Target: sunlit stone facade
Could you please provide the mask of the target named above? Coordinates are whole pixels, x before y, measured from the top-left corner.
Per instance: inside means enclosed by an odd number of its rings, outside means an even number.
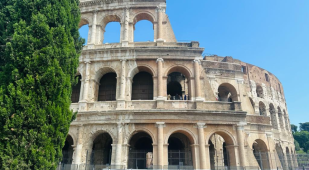
[[[80,26],[89,25],[88,42],[81,53],[77,75],[80,79],[80,83],[73,89],[71,109],[78,112],[76,120],[72,122],[64,151],[68,159],[63,162],[80,166],[95,165],[100,166],[111,165],[119,169],[170,168],[174,166],[198,169],[220,169],[217,167],[258,167],[262,169],[271,169],[295,167],[297,163],[294,158],[295,149],[289,123],[289,118],[282,86],[279,80],[271,73],[261,68],[230,57],[210,56],[202,56],[203,50],[195,40],[189,43],[177,42],[170,22],[166,13],[166,0],[81,0],[80,7],[82,15]],[[154,42],[134,42],[134,34],[135,24],[142,20],[148,20],[153,24],[154,34]],[[121,23],[120,42],[111,44],[103,44],[105,28],[109,22],[117,22]]]

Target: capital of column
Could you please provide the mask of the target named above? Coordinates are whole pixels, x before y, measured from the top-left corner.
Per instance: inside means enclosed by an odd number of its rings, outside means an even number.
[[[84,61],[85,64],[91,64],[91,61]]]
[[[123,127],[124,123],[120,122],[117,123],[117,128],[119,129]]]
[[[158,58],[156,61],[157,63],[160,62],[164,62],[164,59],[162,58]]]
[[[197,123],[197,126],[196,126],[198,129],[202,129],[207,127],[206,124],[207,123]]]
[[[122,62],[126,62],[128,60],[126,59],[121,59],[120,61]]]
[[[165,122],[156,122],[156,127],[161,128],[165,127]]]
[[[201,61],[198,59],[194,59],[193,62],[196,63],[200,64],[201,66]]]

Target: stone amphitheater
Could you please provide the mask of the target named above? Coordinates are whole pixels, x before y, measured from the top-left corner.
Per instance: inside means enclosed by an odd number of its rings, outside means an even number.
[[[63,152],[63,159],[61,163],[73,169],[102,169],[106,168],[119,169],[241,169],[280,169],[287,170],[297,166],[295,155],[294,139],[291,133],[290,122],[282,85],[275,75],[257,66],[240,61],[229,56],[203,56],[204,48],[200,47],[197,41],[187,43],[177,42],[170,22],[166,12],[166,0],[80,0],[81,20],[79,26],[89,25],[88,42],[84,47],[79,60],[79,66],[76,74],[81,81],[73,88],[71,109],[78,112],[76,120],[72,122]],[[154,42],[134,42],[134,36],[135,24],[143,20],[148,20],[153,24],[154,36]],[[120,43],[103,44],[105,29],[106,25],[111,22],[119,22],[121,26]]]

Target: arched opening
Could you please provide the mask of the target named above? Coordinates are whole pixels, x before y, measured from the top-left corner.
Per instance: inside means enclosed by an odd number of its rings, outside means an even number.
[[[111,165],[112,149],[112,145],[113,141],[111,137],[108,133],[103,133],[99,135],[98,135],[93,142],[93,145],[91,155],[91,159],[90,164],[95,166],[95,168],[104,168],[108,165]]]
[[[73,148],[72,146],[74,145],[73,138],[69,135],[68,135],[65,141],[65,144],[63,148],[62,149],[62,159],[61,163],[64,164],[72,164],[73,156]]]
[[[252,146],[254,156],[256,160],[258,165],[261,170],[270,169],[269,159],[267,146],[263,140],[258,139],[256,140],[255,140]]]
[[[82,18],[79,24],[79,29],[80,37],[85,39],[85,41],[84,45],[85,45],[89,42],[88,39],[88,38],[92,36],[88,35],[90,34],[89,29],[89,22],[87,20],[83,19]]]
[[[278,166],[282,168],[283,170],[287,170],[287,166],[286,165],[283,151],[280,145],[278,144],[276,144],[276,148],[275,148],[279,161],[278,163],[280,164],[276,166]]]
[[[81,84],[81,75],[79,75],[75,78],[77,78],[77,84],[73,85],[72,88],[71,102],[74,103],[78,103],[80,98]]]
[[[130,145],[128,159],[128,169],[148,169],[152,168],[153,164],[153,148],[152,143],[153,143],[152,139],[150,135],[144,132],[139,132],[137,133],[131,137],[129,144]]]
[[[193,170],[193,163],[191,146],[193,143],[187,136],[182,133],[178,132],[175,132],[169,137],[168,142],[168,161],[169,169],[178,168],[180,167],[178,166],[185,166],[189,167],[191,166]]]
[[[269,108],[270,113],[271,117],[271,120],[272,126],[274,129],[278,129],[277,119],[276,115],[276,111],[272,103],[271,105],[270,103]]]
[[[281,129],[283,130],[284,128],[284,122],[282,113],[280,107],[278,106],[277,108],[278,112],[278,116],[280,128]]]
[[[179,72],[173,72],[169,74],[167,80],[167,92],[168,100],[190,100],[189,89],[189,85],[188,78],[183,74]]]
[[[104,18],[101,24],[102,24],[103,31],[102,29],[103,35],[103,42],[104,44],[109,43],[118,43],[120,42],[122,37],[121,36],[121,22],[120,18],[116,15],[109,15]]]
[[[218,101],[231,102],[238,101],[237,92],[235,88],[231,84],[227,83],[224,83],[220,85],[218,89]]]
[[[209,147],[210,165],[211,169],[225,169],[232,166],[235,166],[236,164],[234,157],[235,157],[235,152],[234,143],[230,137],[226,133],[222,132],[217,132],[213,134],[212,134],[209,139],[208,141]]]
[[[102,77],[100,81],[98,97],[98,101],[115,101],[116,99],[116,94],[117,80],[116,76],[117,77],[116,73],[107,73]]]
[[[111,22],[107,24],[105,28],[104,35],[103,44],[118,43],[122,40],[120,40],[121,38],[120,34],[121,30],[121,26],[119,22]]]
[[[154,32],[153,25],[150,21],[144,20],[137,22],[134,26],[134,42],[153,42],[154,40]]]
[[[266,109],[266,107],[264,103],[263,102],[259,102],[259,112],[261,116],[267,116]]]
[[[256,89],[257,97],[264,98],[263,88],[259,85],[257,85]]]
[[[136,74],[133,79],[132,88],[132,100],[153,100],[153,79],[151,74],[143,71]]]
[[[292,156],[288,147],[286,147],[286,156],[288,165],[288,169],[290,170],[294,168],[292,162]]]
[[[134,19],[133,20],[134,38],[134,42],[139,42],[154,41],[154,18],[149,14],[145,13],[141,13],[137,15],[136,15]]]

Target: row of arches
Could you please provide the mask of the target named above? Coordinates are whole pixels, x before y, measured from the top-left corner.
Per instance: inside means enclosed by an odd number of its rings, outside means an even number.
[[[171,71],[168,75],[166,83],[166,92],[167,100],[191,100],[192,94],[191,79],[188,73],[182,71],[178,73],[176,69],[174,73]],[[131,95],[131,100],[154,100],[154,82],[153,78],[154,76],[149,69],[140,69],[141,71],[134,75],[132,80]],[[97,101],[115,101],[117,98],[117,74],[114,72],[106,72],[101,78],[99,82],[98,88]],[[238,97],[237,92],[233,85],[226,83],[222,83],[218,88],[218,101],[229,102],[238,101]],[[73,104],[79,102],[82,86],[81,82],[83,78],[79,75],[77,76],[78,82],[72,89],[72,94],[71,98]]]
[[[167,166],[170,168],[176,168],[179,166],[194,167],[196,159],[196,154],[193,146],[196,146],[196,139],[188,132],[184,130],[176,130],[169,135],[166,145],[167,147]],[[134,132],[128,140],[128,144],[122,146],[128,146],[127,151],[127,168],[132,169],[147,169],[155,167],[154,160],[154,154],[155,152],[153,143],[156,143],[153,134],[149,134],[147,131],[139,130]],[[209,147],[209,160],[211,169],[221,169],[224,167],[233,167],[237,166],[237,158],[238,156],[234,146],[237,145],[234,138],[224,131],[217,131],[209,136],[207,143]],[[112,164],[114,137],[107,132],[102,132],[95,135],[92,139],[92,147],[89,151],[89,157],[87,164],[100,166]],[[269,161],[272,156],[268,154],[269,148],[265,141],[261,139],[256,139],[252,144],[252,154],[261,170],[270,169],[271,165]],[[66,145],[63,149],[63,163],[72,164],[73,148],[74,143],[72,137],[68,136],[66,141]],[[280,159],[282,166],[292,166],[292,161],[287,164],[284,161],[282,149],[276,146],[276,153]],[[293,153],[287,147],[286,154]]]
[[[117,43],[123,41],[124,31],[124,26],[125,24],[122,18],[117,15],[112,14],[99,19],[97,24],[93,24],[93,19],[89,19],[86,17],[82,17],[79,25],[81,36],[86,39],[87,43],[94,43],[98,44],[107,43]],[[130,24],[130,29],[129,33],[132,40],[132,42],[136,42],[143,41],[143,42],[150,41],[154,42],[155,36],[154,28],[155,18],[151,14],[147,13],[137,13],[134,17]],[[91,40],[91,36],[93,31],[96,31],[96,35],[98,35],[101,37],[94,37],[99,40],[96,42],[92,42],[95,40]],[[91,27],[95,27],[94,29]]]
[[[289,130],[289,121],[288,116],[285,110],[282,111],[280,107],[278,106],[276,110],[274,106],[271,102],[269,105],[268,110],[269,108],[269,113],[267,113],[267,109],[265,104],[261,101],[259,103],[259,115],[264,116],[270,116],[272,125],[274,129],[284,129]],[[249,98],[252,106],[253,108],[254,111],[255,109],[255,104],[252,99],[253,98]],[[280,122],[277,122],[277,118],[278,116],[278,121]]]

